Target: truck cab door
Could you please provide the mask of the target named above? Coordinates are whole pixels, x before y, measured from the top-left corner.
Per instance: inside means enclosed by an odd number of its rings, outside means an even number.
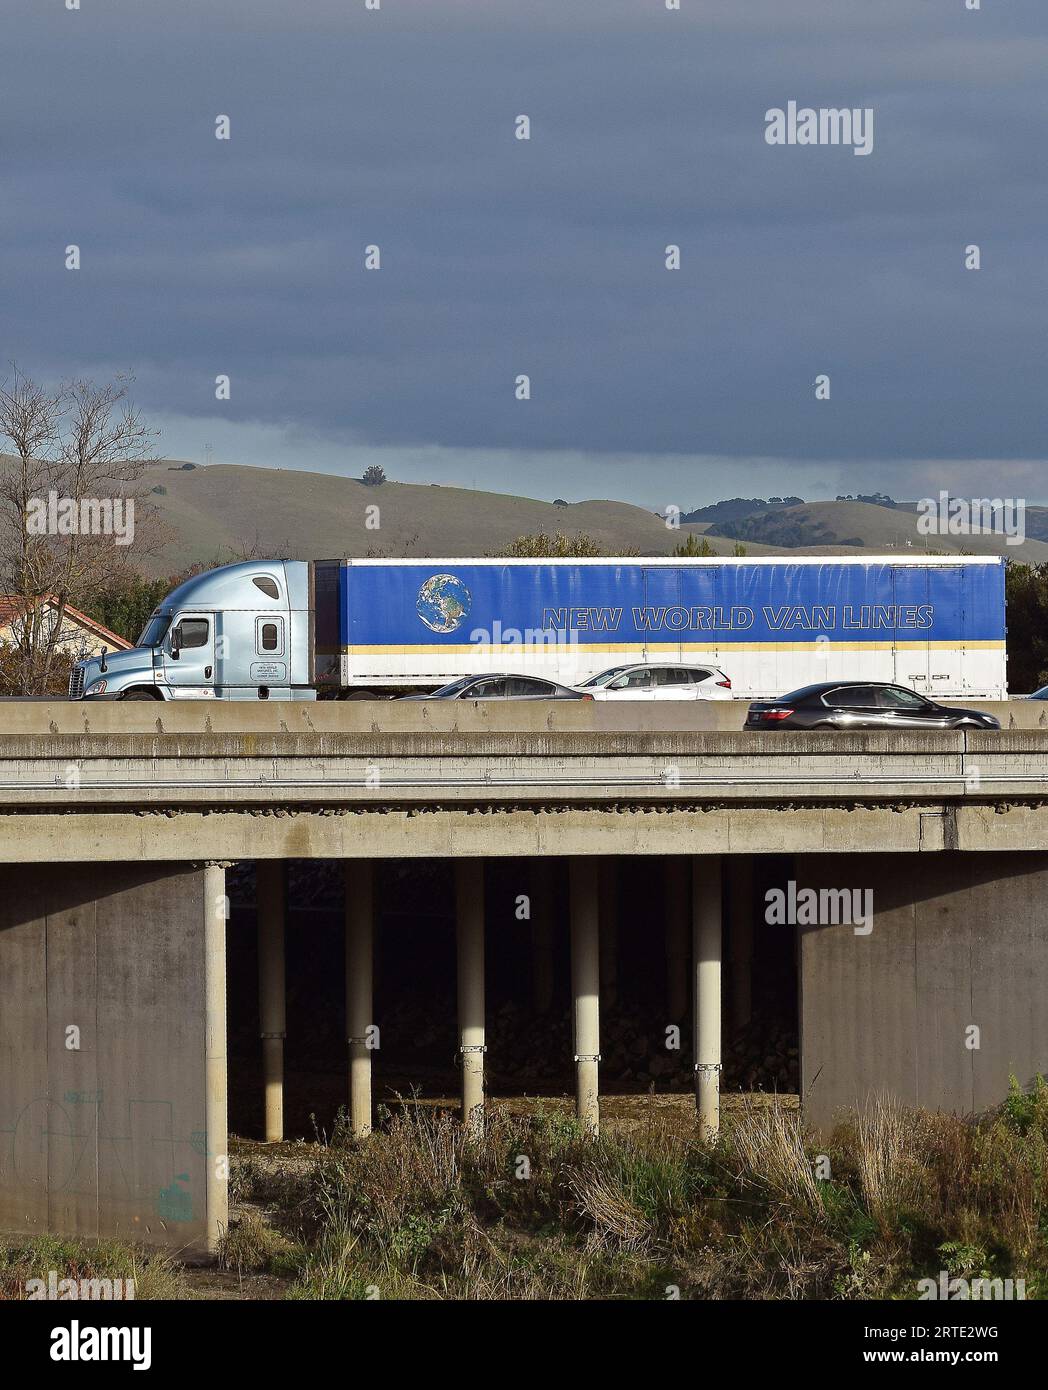
[[[214,614],[187,612],[177,615],[172,623],[164,643],[164,667],[166,679],[174,698],[215,698],[215,647]]]

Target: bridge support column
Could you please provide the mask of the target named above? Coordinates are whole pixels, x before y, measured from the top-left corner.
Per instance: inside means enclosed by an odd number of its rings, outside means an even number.
[[[599,862],[599,960],[601,1000],[606,1005],[614,1005],[617,1000],[618,928],[618,863],[615,857],[602,857]]]
[[[550,1009],[553,997],[554,969],[554,935],[555,913],[552,862],[546,859],[533,859],[531,866],[531,932],[533,999],[536,1013],[545,1013]]]
[[[460,859],[455,862],[457,948],[458,1015],[462,1072],[462,1121],[469,1131],[477,1136],[484,1131],[485,994],[484,963],[484,861],[480,859]]]
[[[374,908],[373,863],[368,860],[347,860],[344,865],[346,1012],[350,1081],[350,1119],[352,1134],[357,1138],[367,1137],[372,1127],[372,1050],[368,1045],[368,1029],[373,1026],[374,952]]]
[[[719,1093],[721,1065],[721,861],[718,856],[694,856],[692,863],[692,896],[696,1102],[700,1129],[706,1137],[715,1138],[719,1131]]]
[[[572,857],[569,868],[570,882],[571,952],[574,1035],[578,1119],[584,1128],[595,1137],[599,1128],[599,964],[598,867],[594,857]]]
[[[227,863],[212,861],[205,865],[204,880],[205,1102],[206,1161],[205,1184],[206,1236],[208,1251],[215,1252],[228,1227],[228,1134],[226,1004],[226,930],[228,911],[225,877]]]
[[[736,1030],[745,1027],[751,1019],[752,1002],[753,917],[752,912],[753,877],[753,863],[750,856],[731,856],[732,877],[730,894],[731,902],[731,939],[730,943],[731,973],[732,1023]]]
[[[689,989],[688,958],[689,918],[688,897],[688,861],[678,855],[665,860],[665,942],[668,1020],[677,1023],[686,1015]]]
[[[264,1133],[266,1142],[280,1142],[284,1137],[284,1042],[286,1035],[285,946],[286,896],[287,871],[285,860],[261,860],[256,862],[256,885],[259,981],[259,1012],[264,1084]]]

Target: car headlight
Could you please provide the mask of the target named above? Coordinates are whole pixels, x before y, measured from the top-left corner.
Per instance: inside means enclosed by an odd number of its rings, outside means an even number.
[[[106,692],[107,685],[107,681],[103,679],[92,684],[85,692],[85,696],[99,695]]]

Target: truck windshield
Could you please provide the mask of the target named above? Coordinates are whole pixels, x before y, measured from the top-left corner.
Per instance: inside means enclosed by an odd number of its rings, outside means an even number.
[[[165,635],[171,620],[170,615],[158,613],[154,613],[148,621],[140,636],[136,645],[140,647],[155,647],[159,645]]]
[[[617,666],[609,669],[595,675],[582,683],[582,688],[589,687],[601,687],[607,684],[618,675],[625,671],[632,669],[630,666]]]

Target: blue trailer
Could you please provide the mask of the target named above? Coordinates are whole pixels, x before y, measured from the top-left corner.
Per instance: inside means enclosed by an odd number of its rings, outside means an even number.
[[[999,557],[754,558],[383,561],[345,561],[327,568],[323,583],[334,592],[326,632],[332,634],[337,613],[337,651],[329,640],[317,678],[344,689],[430,685],[482,670],[515,670],[575,684],[612,665],[636,660],[716,665],[730,676],[736,698],[773,696],[812,681],[847,677],[900,682],[934,696],[1006,697],[1004,563]]]

